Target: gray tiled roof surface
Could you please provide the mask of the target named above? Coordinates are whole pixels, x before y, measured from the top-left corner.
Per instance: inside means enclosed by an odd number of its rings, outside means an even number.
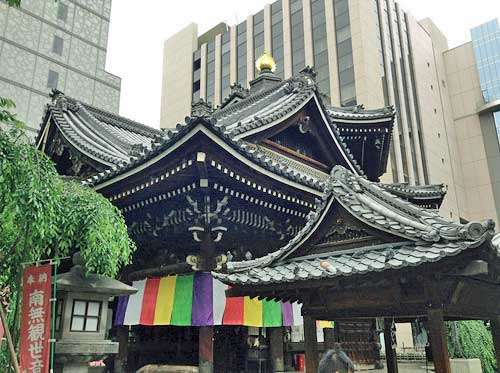
[[[372,109],[370,110],[364,109],[362,105],[356,105],[358,106],[346,107],[335,107],[327,106],[326,111],[332,121],[349,120],[353,119],[358,120],[360,124],[363,123],[362,120],[370,120],[388,118],[395,115],[395,111],[393,107],[390,106],[379,109]]]
[[[396,183],[394,184],[378,184],[383,188],[399,196],[413,197],[426,198],[443,198],[447,191],[443,184],[423,185],[417,185],[413,186],[405,183]]]
[[[271,158],[254,145],[241,140],[235,140],[228,134],[214,126],[216,120],[212,118],[197,117],[195,118],[186,118],[186,123],[178,124],[175,130],[170,130],[163,133],[163,136],[157,138],[150,148],[145,150],[139,155],[131,161],[113,169],[109,169],[94,176],[84,181],[84,184],[91,186],[96,185],[110,179],[114,176],[133,168],[145,162],[174,144],[179,139],[193,129],[199,124],[208,128],[220,138],[229,146],[238,152],[262,167],[288,179],[313,188],[317,190],[321,190],[321,182],[312,177],[291,168],[284,162]]]
[[[161,135],[161,131],[101,110],[85,104],[59,93],[55,94],[53,102],[47,109],[61,133],[70,144],[78,150],[95,160],[109,167],[113,167],[129,162],[131,158],[138,149],[149,148],[153,139]]]
[[[271,87],[249,94],[238,102],[233,103],[213,112],[210,108],[204,109],[198,104],[199,114],[192,113],[194,118],[186,118],[186,122],[177,125],[176,129],[166,132],[154,129],[126,119],[83,104],[66,96],[59,92],[55,95],[54,104],[50,105],[49,109],[65,138],[75,147],[83,153],[106,165],[108,169],[86,181],[87,185],[96,185],[144,162],[169,147],[184,134],[194,127],[197,118],[202,120],[209,129],[237,151],[268,169],[293,181],[321,190],[323,186],[321,178],[311,170],[291,164],[288,159],[277,159],[249,143],[239,139],[239,135],[261,126],[278,122],[286,116],[302,107],[315,97],[319,97],[316,84],[307,73],[302,73],[298,76],[275,84]],[[359,109],[339,109],[339,115],[355,118],[386,118],[392,123],[394,111],[386,109],[366,111]],[[348,164],[360,174],[364,173],[351,153],[347,144],[342,138],[336,125],[333,121],[330,125]],[[327,112],[322,100],[317,98],[322,110]]]
[[[299,258],[265,266],[257,266],[246,271],[226,274],[214,273],[214,276],[227,283],[235,285],[256,285],[274,283],[282,283],[306,280],[356,275],[414,266],[437,261],[443,258],[456,255],[469,248],[475,247],[476,242],[463,241],[455,242],[435,243],[430,245],[421,245],[411,242],[365,247],[354,250],[333,252],[329,254]]]
[[[477,247],[494,235],[494,224],[491,220],[461,224],[445,220],[436,213],[416,206],[385,190],[378,185],[352,173],[341,166],[335,166],[329,179],[326,183],[322,200],[317,202],[317,208],[309,214],[305,227],[294,238],[281,248],[263,257],[247,261],[227,263],[228,274],[216,274],[221,280],[233,284],[293,281],[293,280],[346,275],[417,265],[438,260],[444,257],[455,255],[469,248]],[[295,251],[303,245],[307,245],[307,236],[324,224],[328,224],[327,220],[322,219],[335,204],[340,204],[354,219],[370,226],[375,230],[390,234],[404,243],[374,246],[327,254],[321,257],[305,258],[292,258]]]

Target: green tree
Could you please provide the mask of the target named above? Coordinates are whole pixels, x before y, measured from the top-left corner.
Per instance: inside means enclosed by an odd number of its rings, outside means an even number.
[[[21,263],[32,262],[56,256],[65,256],[80,250],[89,271],[114,277],[122,266],[128,264],[135,249],[135,244],[128,236],[126,224],[119,210],[101,195],[75,181],[63,180],[48,157],[27,142],[21,122],[9,111],[16,107],[12,101],[2,98],[0,102],[0,121],[4,123],[3,128],[0,123],[0,290],[8,288],[12,298],[10,304],[12,310],[9,325],[17,340],[19,319],[19,301],[15,301],[20,288],[21,278],[23,269]]]
[[[7,2],[9,6],[14,6],[19,7],[21,4],[21,0],[8,0]]]
[[[486,373],[493,373],[497,372],[497,366],[491,333],[485,325],[483,321],[479,320],[473,320],[471,321],[458,321],[446,323],[447,330],[449,354],[451,358],[477,358],[481,360],[482,370]]]

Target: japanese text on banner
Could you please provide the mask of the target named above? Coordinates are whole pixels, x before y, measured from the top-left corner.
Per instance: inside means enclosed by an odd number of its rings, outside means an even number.
[[[23,279],[23,294],[21,328],[20,355],[20,360],[21,372],[26,373],[45,373],[49,371],[49,359],[50,347],[49,343],[51,332],[51,304],[52,268],[50,264],[48,265],[27,267],[24,272]]]

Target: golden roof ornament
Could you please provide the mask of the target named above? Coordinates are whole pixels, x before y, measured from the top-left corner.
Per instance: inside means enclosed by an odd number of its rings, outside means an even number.
[[[256,68],[259,73],[266,72],[274,72],[276,68],[276,64],[272,56],[266,53],[265,53],[259,57],[256,61],[256,65],[255,63]]]

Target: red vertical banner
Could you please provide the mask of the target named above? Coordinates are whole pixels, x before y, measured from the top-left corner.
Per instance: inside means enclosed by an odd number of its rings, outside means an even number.
[[[41,266],[33,266],[25,268],[23,278],[23,288],[21,330],[20,351],[20,368],[22,372],[31,373],[47,373],[49,370],[49,362],[51,330],[51,304],[50,300],[52,296],[52,266],[50,264]]]

